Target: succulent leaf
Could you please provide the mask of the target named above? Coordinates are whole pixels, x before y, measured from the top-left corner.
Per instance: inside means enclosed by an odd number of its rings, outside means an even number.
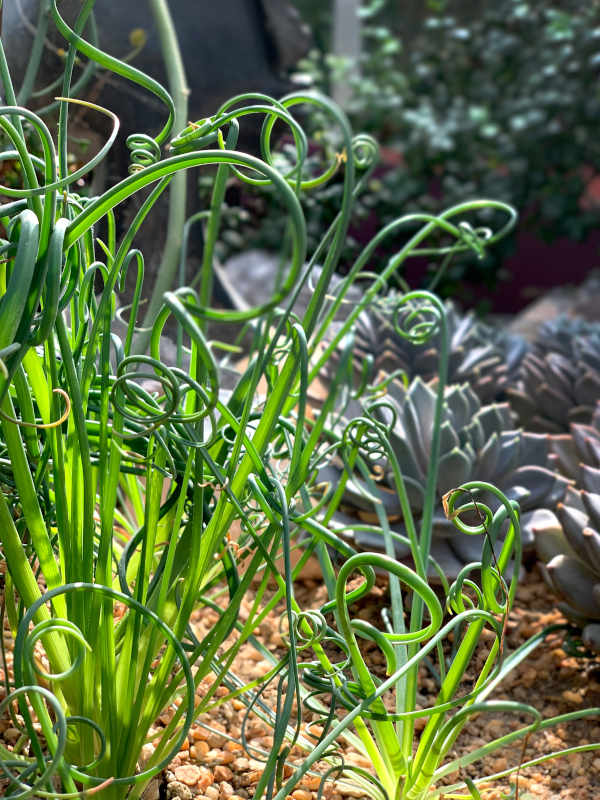
[[[582,491],[581,494],[581,498],[586,511],[590,517],[592,525],[600,529],[600,495],[592,492]]]
[[[472,476],[473,463],[473,459],[466,453],[455,447],[451,451],[446,453],[439,459],[438,474],[438,485],[452,487],[466,482]]]
[[[582,535],[587,556],[588,563],[600,578],[600,535],[593,528],[587,527],[582,531]]]
[[[533,526],[537,556],[541,559],[541,570],[548,583],[564,602],[559,603],[559,607],[567,617],[583,628],[582,636],[587,646],[600,651],[600,627],[585,625],[590,620],[600,620],[600,494],[569,489],[564,502],[559,504],[556,515],[539,518]]]
[[[582,487],[586,492],[600,494],[600,470],[584,464],[580,466],[581,482]]]
[[[578,556],[585,562],[586,560],[586,552],[582,537],[582,532],[589,524],[589,516],[583,511],[575,507],[558,504],[557,513],[567,540]]]
[[[594,593],[595,586],[600,586],[600,576],[582,561],[562,554],[554,557],[546,566],[549,575],[555,589],[563,596],[570,607],[577,613],[588,619],[600,619],[600,598],[596,597]]]
[[[522,525],[522,532],[527,531],[535,540],[536,553],[543,565],[548,562],[556,555],[563,553],[568,555],[575,556],[574,552],[568,543],[556,514],[548,509],[538,509],[530,513],[527,520],[523,516]]]

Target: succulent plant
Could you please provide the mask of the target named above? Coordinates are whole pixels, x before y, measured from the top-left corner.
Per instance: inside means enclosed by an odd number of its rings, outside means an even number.
[[[510,409],[507,403],[483,405],[470,386],[463,384],[446,387],[440,436],[441,441],[438,476],[436,489],[439,500],[433,522],[432,554],[448,577],[454,577],[465,563],[480,560],[482,545],[479,539],[458,532],[442,513],[441,497],[450,489],[473,478],[495,484],[511,499],[519,500],[523,514],[523,547],[533,548],[532,527],[544,509],[553,509],[564,496],[570,481],[549,468],[550,436],[543,434],[526,433],[514,429]],[[393,380],[389,385],[386,403],[375,407],[374,414],[379,421],[391,426],[389,439],[402,471],[409,499],[416,521],[422,513],[437,393],[417,376],[407,388]],[[351,525],[351,512],[366,521],[374,521],[373,508],[365,482],[353,473],[347,484],[338,515],[331,521],[335,525]],[[406,534],[400,503],[395,491],[389,463],[384,459],[373,465],[380,497],[394,532]],[[360,549],[383,549],[383,538],[376,531],[356,531],[350,535]],[[334,486],[339,482],[343,468],[341,463],[332,462],[319,473],[320,480]],[[364,413],[357,402],[353,400],[344,414],[349,419]],[[400,558],[409,557],[409,549],[396,541],[396,555]]]
[[[575,480],[578,490],[569,487],[563,502],[559,503],[555,513],[548,512],[544,518],[539,518],[533,531],[541,570],[549,585],[561,599],[558,606],[568,618],[582,628],[582,640],[587,647],[600,652],[600,404],[597,404],[589,425],[571,424],[570,433],[551,436],[551,460],[559,471],[567,477]]]
[[[591,487],[595,486],[593,474],[594,469],[600,468],[600,402],[594,410],[590,424],[571,424],[569,434],[555,434],[551,438],[552,459],[559,471],[567,477],[573,479],[579,487],[591,491],[595,491]]]
[[[451,301],[445,303],[449,343],[449,383],[468,382],[474,392],[484,404],[499,399],[514,375],[526,349],[526,342],[518,335],[510,335],[481,321],[472,313],[460,314]],[[424,344],[416,345],[400,333],[408,316],[420,307],[418,301],[407,302],[395,313],[402,296],[390,291],[378,304],[362,312],[357,319],[355,326],[354,360],[358,370],[366,357],[373,359],[371,374],[374,377],[381,373],[391,374],[401,369],[410,380],[418,375],[428,382],[435,380],[439,367],[439,334]],[[334,354],[326,368],[329,373],[336,368],[338,358]]]
[[[559,503],[556,513],[548,512],[544,519],[538,518],[534,531],[537,555],[541,562],[540,567],[547,582],[561,599],[558,606],[567,618],[582,628],[582,640],[589,649],[600,651],[600,469],[587,468],[587,479],[590,491],[568,489],[564,503]]]
[[[597,403],[600,399],[600,324],[565,316],[560,316],[541,325],[531,350],[522,358],[516,385],[507,389],[507,396],[520,424],[527,430],[557,433],[568,431],[571,423],[589,423]]]

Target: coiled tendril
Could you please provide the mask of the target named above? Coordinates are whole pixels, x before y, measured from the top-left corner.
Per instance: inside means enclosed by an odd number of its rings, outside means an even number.
[[[174,413],[179,403],[180,394],[179,385],[171,369],[152,357],[140,355],[127,357],[118,365],[116,379],[111,390],[111,401],[115,409],[128,421],[138,423],[145,427],[131,431],[113,431],[123,438],[138,438],[151,432],[167,421]],[[157,382],[162,388],[166,404],[162,408],[153,396],[142,386],[137,383],[142,380]],[[139,365],[149,365],[153,370],[142,372],[138,371]]]
[[[194,714],[195,686],[190,664],[180,640],[165,623],[152,610],[129,595],[100,584],[78,582],[59,586],[47,592],[30,606],[19,625],[14,650],[15,681],[17,690],[0,704],[0,713],[11,698],[31,692],[38,694],[50,704],[54,713],[52,719],[39,699],[32,697],[31,701],[51,749],[48,766],[34,786],[24,787],[24,792],[14,797],[23,798],[33,796],[38,787],[59,769],[70,775],[72,779],[97,787],[108,782],[119,785],[132,785],[144,782],[160,772],[179,750],[193,722]],[[165,749],[166,753],[159,763],[131,775],[112,775],[108,778],[90,774],[86,771],[95,767],[101,756],[97,752],[88,765],[67,764],[64,759],[67,725],[76,723],[90,726],[100,737],[100,751],[104,755],[105,734],[92,717],[67,717],[53,694],[41,687],[22,684],[36,672],[45,680],[61,683],[63,694],[69,696],[69,682],[74,673],[85,669],[84,660],[90,647],[83,632],[75,624],[59,618],[46,620],[38,624],[30,631],[30,625],[47,603],[60,595],[83,593],[88,601],[115,601],[127,606],[130,623],[139,615],[140,631],[145,636],[149,625],[155,630],[149,640],[160,655],[152,667],[154,674],[159,674],[164,664],[172,664],[175,660],[179,662],[178,674],[182,683],[184,715],[177,733],[172,731]],[[79,646],[76,657],[63,671],[55,674],[46,673],[33,663],[35,641],[43,641],[49,653],[56,650],[60,636],[66,634],[74,637]],[[141,685],[133,688],[136,693],[152,691],[152,681],[147,682],[147,673],[140,676]],[[4,763],[0,758],[0,769],[10,776]],[[50,741],[53,731],[59,731],[54,741]]]
[[[130,152],[130,163],[128,171],[132,174],[156,163],[161,159],[161,150],[156,140],[144,133],[135,133],[128,136],[126,140],[126,145]]]
[[[18,758],[6,759],[4,748],[0,748],[0,774],[10,781],[13,789],[17,787],[22,791],[10,794],[11,800],[24,800],[31,797],[35,797],[37,792],[43,790],[50,780],[57,772],[61,764],[67,741],[67,730],[68,720],[58,699],[46,688],[36,685],[22,685],[10,692],[0,703],[0,718],[15,701],[19,701],[22,709],[26,698],[33,705],[40,707],[43,701],[50,707],[55,720],[52,729],[55,737],[54,752],[37,760]],[[30,730],[35,737],[31,742],[33,748],[40,753],[42,749],[39,735],[35,732],[35,728],[31,725]],[[22,770],[19,776],[15,774],[14,769]],[[25,783],[25,779],[31,781],[33,777],[33,782]]]
[[[410,292],[399,297],[395,296],[392,312],[392,319],[395,332],[401,337],[415,345],[423,345],[445,329],[445,310],[439,298],[429,292],[419,290]],[[413,301],[417,301],[416,307],[410,309],[410,305]]]
[[[395,422],[397,412],[392,404],[383,399],[369,403],[365,411],[365,416],[354,418],[345,427],[342,435],[341,444],[342,452],[348,455],[352,450],[359,450],[361,455],[371,467],[385,460],[387,453],[386,439]],[[386,424],[375,419],[371,413],[376,409],[384,409],[390,413],[391,421]]]
[[[380,150],[378,142],[368,134],[361,133],[356,135],[352,139],[352,150],[355,167],[361,170],[370,170],[379,160],[380,154]]]

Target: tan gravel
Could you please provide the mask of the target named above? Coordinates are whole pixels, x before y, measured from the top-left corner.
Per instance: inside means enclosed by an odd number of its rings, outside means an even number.
[[[531,703],[546,717],[600,704],[600,660],[570,657],[564,650],[561,635],[554,635],[499,687],[496,697]],[[222,747],[196,749],[199,742],[208,741],[210,733],[197,726],[191,733],[192,747],[181,753],[165,776],[168,797],[221,800],[253,797],[253,789],[262,771],[261,763],[242,754],[235,743],[229,742]],[[578,753],[521,771],[519,778],[519,800],[600,800],[600,751],[588,753]],[[553,598],[535,569],[519,589],[516,603],[507,628],[506,648],[513,651],[526,639],[548,625],[564,621],[559,613],[553,610]],[[588,719],[539,733],[528,741],[524,756],[527,761],[550,751],[590,742],[600,742],[600,720]],[[514,720],[507,714],[497,718],[481,717],[474,719],[458,740],[453,755],[459,756],[515,728]],[[465,773],[473,778],[503,770],[519,762],[523,754],[520,741],[482,764],[469,767]],[[242,679],[250,680],[265,672],[269,665],[251,647],[243,649],[234,669]],[[376,621],[387,596],[387,586],[381,581],[358,611],[359,617]],[[308,580],[297,588],[297,598],[302,608],[316,607],[325,597],[324,588],[315,580]],[[206,786],[201,781],[191,788],[179,776],[178,770],[188,763],[203,764],[212,772],[213,782]],[[483,800],[501,800],[514,796],[508,780],[481,789]],[[289,796],[294,800],[316,800],[319,778],[308,779]],[[345,789],[338,784],[329,784],[324,796],[330,800],[349,800],[364,797],[360,792]],[[267,625],[263,625],[259,637],[267,646],[279,643],[277,630],[278,616],[274,615]],[[226,719],[221,715],[209,724],[235,736],[239,733],[239,715]],[[250,729],[250,743],[268,747],[269,735],[261,722]],[[423,672],[421,690],[425,702],[428,690],[434,690],[433,680]],[[345,756],[362,766],[369,766],[361,757],[346,751]],[[234,710],[242,712],[243,705],[238,701]],[[449,777],[451,782],[462,777],[456,774]],[[380,653],[374,654],[383,669]],[[230,760],[231,751],[240,754]]]
[[[251,750],[247,754],[235,739],[239,738],[244,705],[238,700],[215,709],[192,728],[182,749],[160,779],[155,779],[146,790],[144,800],[164,800],[170,798],[185,800],[252,800],[263,766],[254,749],[267,750],[272,740],[267,726],[259,720],[250,723],[246,730]],[[600,660],[567,656],[560,635],[554,635],[497,689],[496,698],[530,702],[546,717],[600,704]],[[589,753],[578,753],[522,771],[519,780],[519,800],[600,800],[600,751]],[[507,630],[506,648],[513,650],[528,637],[547,625],[562,621],[559,613],[552,610],[552,598],[535,569],[520,588]],[[528,741],[524,756],[527,761],[548,751],[590,742],[600,742],[600,719],[591,718],[536,734]],[[453,755],[467,753],[490,739],[514,729],[514,721],[506,714],[495,718],[477,717],[460,736]],[[233,669],[245,681],[264,675],[270,665],[250,645],[245,645]],[[505,769],[521,760],[522,744],[518,743],[483,764],[468,768],[466,774],[476,777]],[[359,617],[376,621],[387,596],[386,582],[380,582],[358,610]],[[314,580],[308,580],[297,587],[297,599],[302,608],[317,607],[324,599],[324,587]],[[261,627],[257,637],[266,645],[283,653],[281,636],[278,630],[279,614],[272,614]],[[294,800],[316,800],[319,776],[310,776],[289,796]],[[329,783],[323,796],[329,800],[349,800],[364,797],[358,790],[349,791],[339,783]],[[483,800],[501,800],[514,796],[507,781],[482,790]],[[0,720],[0,735],[6,745],[13,746],[19,733],[8,718]],[[198,635],[215,623],[209,611],[196,618]],[[423,671],[420,690],[424,703],[434,686],[431,678]],[[366,767],[370,766],[356,754],[346,751],[344,757]],[[374,652],[373,669],[383,668],[379,653]],[[451,782],[464,776],[452,775]]]

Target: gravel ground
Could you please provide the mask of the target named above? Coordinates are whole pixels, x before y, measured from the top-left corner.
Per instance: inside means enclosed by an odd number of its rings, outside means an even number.
[[[251,800],[263,768],[256,749],[266,750],[271,742],[268,729],[260,720],[250,722],[246,731],[250,748],[247,754],[238,742],[245,707],[239,700],[215,709],[190,731],[187,741],[168,769],[148,787],[143,800]],[[495,697],[532,703],[545,717],[600,705],[600,660],[567,656],[560,635],[553,635],[498,688]],[[519,779],[519,800],[597,800],[600,796],[600,751],[576,754],[522,770]],[[506,646],[509,652],[545,626],[562,621],[560,614],[552,609],[552,597],[535,569],[519,589],[516,605],[507,627]],[[535,734],[527,743],[524,760],[565,747],[600,741],[600,719],[590,718]],[[471,722],[458,739],[453,755],[468,753],[489,740],[515,729],[514,721],[506,715],[491,718],[482,715]],[[516,743],[478,765],[468,768],[467,774],[474,777],[499,771],[519,762],[522,756],[522,743]],[[254,648],[245,644],[234,667],[237,674],[245,681],[263,676],[270,666]],[[362,603],[358,616],[376,621],[387,596],[387,586],[381,581]],[[307,580],[298,587],[297,598],[302,608],[319,605],[324,597],[324,588],[314,580]],[[278,630],[279,614],[274,614],[262,624],[258,636],[268,647],[281,651],[283,643]],[[350,790],[338,781],[327,784],[324,796],[328,800],[346,800],[366,797],[361,791]],[[294,800],[316,800],[319,776],[306,777],[290,797]],[[507,781],[482,790],[484,800],[516,799]],[[13,746],[19,736],[10,719],[0,719],[0,735],[6,745]],[[197,633],[210,629],[214,621],[209,612],[196,619]],[[434,686],[433,680],[423,672],[420,690],[423,703]],[[344,758],[368,769],[368,764],[357,754],[346,749]],[[417,719],[417,735],[426,722]],[[456,774],[448,777],[451,782],[465,776]],[[374,670],[378,668],[378,654],[374,653]],[[167,713],[157,724],[168,722]],[[483,650],[476,658],[484,658]]]
[[[546,717],[600,704],[600,660],[569,657],[564,649],[561,635],[552,636],[498,688],[496,698],[531,703]],[[191,732],[190,747],[180,754],[165,776],[168,797],[220,800],[253,797],[253,786],[261,773],[261,763],[245,756],[237,744],[223,740],[199,726]],[[600,751],[588,753],[579,753],[523,770],[519,778],[519,797],[549,800],[597,800],[600,796]],[[506,648],[510,651],[516,649],[523,641],[546,626],[564,621],[559,613],[552,610],[552,597],[535,569],[519,589],[516,603],[507,628]],[[588,742],[600,742],[600,719],[593,718],[550,729],[529,738],[523,760],[533,760],[537,755]],[[458,739],[453,755],[462,755],[515,728],[514,720],[506,714],[493,718],[481,716],[475,719]],[[520,761],[523,748],[520,742],[493,755],[484,763],[468,768],[466,774],[473,778],[503,770]],[[269,667],[253,649],[244,649],[235,668],[241,678],[251,679],[263,674]],[[379,584],[357,614],[362,618],[376,620],[387,595],[387,586]],[[317,604],[324,598],[324,589],[315,581],[307,581],[297,590],[297,598],[302,608]],[[237,737],[242,703],[236,708],[224,709],[219,719],[211,720],[211,727],[222,727],[224,732]],[[482,790],[483,800],[499,800],[515,796],[506,780]],[[316,800],[318,777],[303,783],[291,796],[295,800]],[[330,800],[363,797],[361,793],[330,784],[325,794]],[[260,636],[269,646],[278,645],[276,617],[271,624],[263,625]],[[268,732],[259,723],[250,729],[256,745],[269,745]],[[434,688],[432,679],[424,676],[420,689],[426,701],[427,691]],[[346,751],[345,757],[361,766],[370,767],[356,754]],[[451,782],[463,777],[456,774],[448,777]],[[416,729],[424,728],[424,718]],[[159,800],[156,791],[152,800]]]

